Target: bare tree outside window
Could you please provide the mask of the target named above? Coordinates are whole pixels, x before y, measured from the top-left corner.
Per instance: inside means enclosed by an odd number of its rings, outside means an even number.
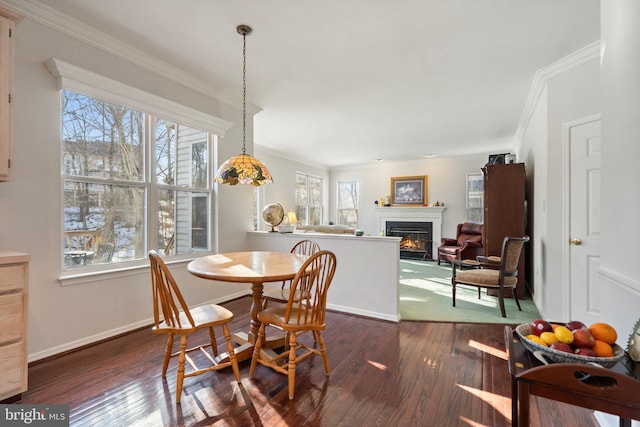
[[[347,225],[354,228],[357,228],[359,224],[359,209],[360,187],[360,181],[338,181],[338,211],[337,220],[338,224]]]
[[[64,259],[66,268],[78,268],[89,264],[119,262],[146,258],[149,246],[170,255],[208,249],[210,186],[207,181],[211,139],[207,133],[121,106],[70,91],[64,90],[62,94],[63,179],[64,185]],[[147,159],[146,140],[154,147],[152,159]],[[145,170],[150,167],[155,168],[151,181],[147,182]],[[150,215],[158,215],[153,221]],[[194,229],[198,230],[195,238]]]
[[[296,187],[295,191],[296,209],[296,215],[299,222],[306,225],[320,225],[322,218],[322,178],[316,177],[301,173],[296,173]]]

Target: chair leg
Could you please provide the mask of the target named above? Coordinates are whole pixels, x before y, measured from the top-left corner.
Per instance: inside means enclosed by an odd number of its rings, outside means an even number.
[[[286,333],[290,336],[289,339],[289,359],[287,371],[288,373],[288,386],[289,398],[291,401],[294,397],[295,382],[296,362],[296,355],[295,351],[296,347],[296,337],[295,333]]]
[[[504,301],[504,292],[503,288],[499,288],[499,303],[502,317],[506,317],[506,313]]]
[[[169,334],[165,350],[165,353],[163,362],[162,373],[162,377],[166,377],[166,374],[168,367],[169,362],[171,357],[173,344],[173,338],[174,340],[173,334]]]
[[[180,403],[184,377],[185,367],[187,340],[187,334],[181,335],[180,344],[180,351],[178,361],[178,367],[176,385],[176,403],[178,404]]]
[[[522,312],[521,306],[520,306],[518,298],[516,296],[516,289],[514,288],[512,288],[512,291],[513,297],[516,302],[517,306],[520,312],[521,310]]]
[[[478,287],[478,299],[481,299],[481,289],[482,288]]]
[[[266,324],[262,323],[260,326],[258,336],[256,341],[254,345],[254,351],[252,357],[249,374],[249,378],[253,378],[253,376],[257,362],[261,355],[261,348],[265,338],[265,330]]]
[[[212,349],[212,351],[214,356],[218,356],[218,352],[217,343],[215,335],[215,332],[212,326],[211,328],[210,326],[209,331],[210,338]]]
[[[240,376],[237,358],[234,349],[231,339],[230,333],[226,323],[222,325],[223,333],[227,345],[227,349],[229,356],[229,360],[231,364],[234,375],[238,383],[240,383]]]
[[[330,375],[330,371],[327,353],[326,350],[325,343],[321,332],[319,331],[314,331],[314,335],[316,335],[317,341],[319,345],[319,349],[324,363],[325,372],[328,377]]]
[[[456,294],[456,285],[455,281],[452,281],[452,304],[454,308],[456,306],[455,302]]]

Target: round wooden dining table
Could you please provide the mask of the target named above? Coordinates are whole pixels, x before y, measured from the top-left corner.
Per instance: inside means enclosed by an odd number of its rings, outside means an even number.
[[[241,360],[251,357],[252,347],[256,340],[260,323],[256,317],[262,306],[262,300],[263,284],[267,282],[275,282],[293,279],[308,256],[286,252],[264,251],[247,251],[243,252],[221,253],[195,259],[188,264],[187,269],[193,275],[206,279],[228,282],[251,283],[252,297],[250,329],[248,333],[234,333],[234,340],[240,344],[248,344],[238,351],[237,355]]]

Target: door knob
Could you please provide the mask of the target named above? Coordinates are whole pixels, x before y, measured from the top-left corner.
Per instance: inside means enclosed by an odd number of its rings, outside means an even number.
[[[577,238],[575,239],[571,239],[570,242],[571,245],[575,245],[578,246],[582,244],[582,240]]]

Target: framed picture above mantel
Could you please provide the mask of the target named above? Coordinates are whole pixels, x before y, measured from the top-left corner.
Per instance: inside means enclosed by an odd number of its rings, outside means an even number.
[[[405,177],[391,177],[391,206],[425,206],[428,202],[428,176],[407,176]]]

